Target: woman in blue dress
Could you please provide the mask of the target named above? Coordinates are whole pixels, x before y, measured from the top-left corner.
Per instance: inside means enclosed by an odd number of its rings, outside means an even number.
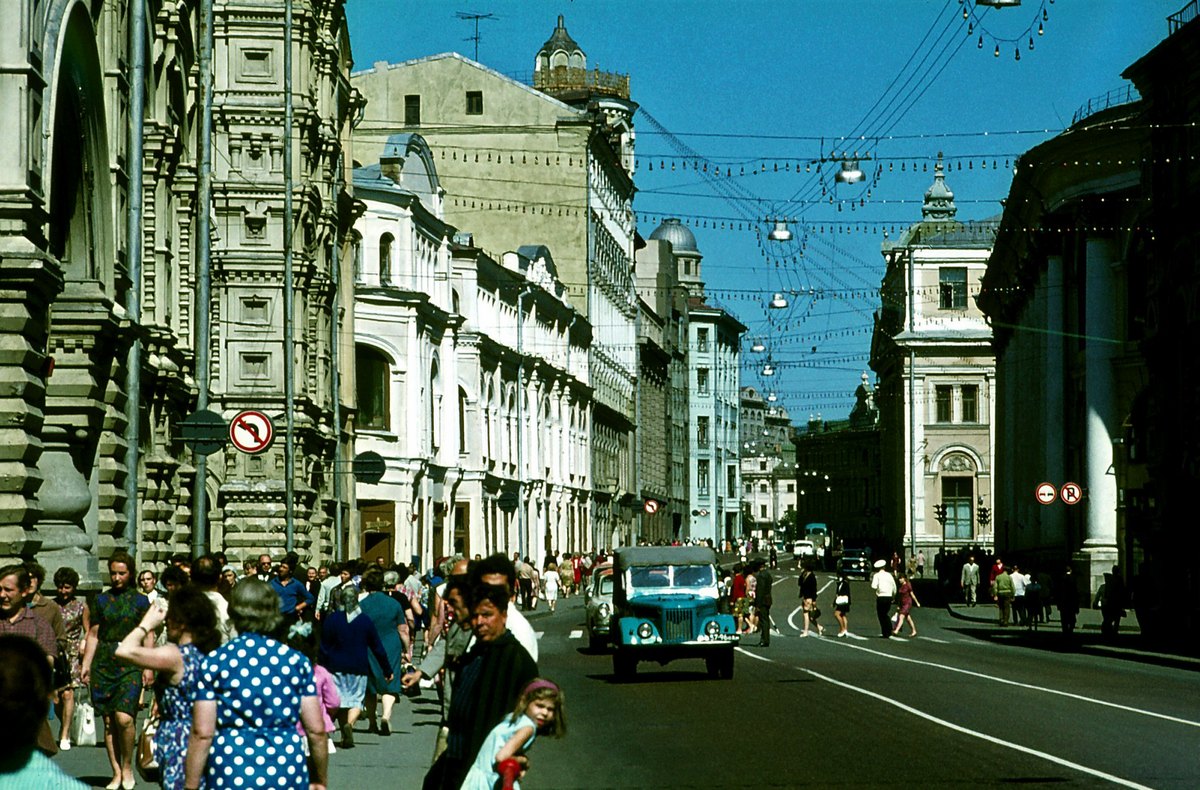
[[[193,706],[192,735],[187,747],[185,788],[197,788],[203,776],[207,790],[266,787],[282,790],[325,790],[327,778],[328,744],[321,707],[314,682],[312,665],[301,653],[270,637],[282,620],[279,598],[269,584],[255,579],[244,579],[232,589],[228,613],[239,635],[203,659],[197,681],[197,699]],[[308,758],[295,724],[302,721],[309,749]]]
[[[397,601],[383,592],[383,572],[378,569],[370,569],[363,573],[362,588],[369,594],[359,602],[360,609],[373,623],[387,656],[388,666],[383,666],[373,652],[368,652],[370,671],[368,675],[365,708],[371,724],[369,732],[377,730],[382,736],[390,735],[390,721],[393,707],[398,697],[403,691],[401,680],[403,673],[404,648],[400,635],[400,628],[406,625],[405,611]],[[376,698],[382,698],[382,709],[381,718],[376,725]]]
[[[215,608],[203,591],[186,586],[171,594],[169,609],[165,614],[161,607],[152,606],[143,617],[140,623],[116,648],[116,657],[133,665],[158,672],[155,687],[159,721],[155,737],[156,757],[160,770],[160,782],[164,790],[184,790],[184,760],[192,718],[192,708],[197,692],[197,679],[201,661],[205,654],[219,646],[221,638]],[[168,642],[161,646],[143,647],[141,637],[157,630],[165,618]]]

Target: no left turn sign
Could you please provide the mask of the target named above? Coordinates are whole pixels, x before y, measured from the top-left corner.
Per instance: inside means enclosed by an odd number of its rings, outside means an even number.
[[[268,449],[273,439],[274,430],[272,422],[268,416],[261,412],[252,410],[247,410],[238,413],[232,420],[230,424],[230,442],[240,451],[249,454],[256,454]]]
[[[656,514],[659,508],[659,503],[657,500],[649,499],[644,502],[644,509],[645,513],[652,515]]]
[[[1045,506],[1051,504],[1058,498],[1058,492],[1054,484],[1049,482],[1043,482],[1037,486],[1035,494],[1037,501]]]

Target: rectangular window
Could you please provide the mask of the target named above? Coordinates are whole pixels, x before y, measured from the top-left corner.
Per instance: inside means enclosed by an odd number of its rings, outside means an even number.
[[[707,499],[709,495],[710,483],[710,462],[707,460],[699,460],[697,463],[697,487],[698,495],[702,498]]]
[[[767,493],[768,489],[767,483],[763,482],[761,483],[760,484],[760,492],[763,493]]]
[[[736,464],[729,464],[726,469],[727,475],[726,495],[730,500],[735,499],[737,495],[738,467]]]
[[[767,463],[765,460],[760,460],[759,463],[759,470],[762,471],[766,471]]]
[[[978,385],[964,385],[961,387],[962,407],[962,417],[961,421],[965,423],[974,423],[978,422]]]
[[[752,493],[752,486],[749,482],[744,484],[744,489],[745,493],[749,494]]]
[[[791,483],[789,482],[786,487],[787,493],[795,493],[795,483]]]
[[[697,418],[697,445],[701,448],[707,448],[709,445],[709,434],[710,418],[707,416],[701,416]]]
[[[698,351],[704,352],[708,351],[709,341],[709,330],[706,328],[699,328],[697,331],[697,345]]]
[[[419,126],[421,122],[421,106],[420,95],[410,95],[405,95],[404,102],[405,126]]]
[[[241,377],[244,379],[265,379],[269,378],[270,372],[270,356],[266,353],[241,353]]]
[[[699,368],[697,371],[697,386],[699,394],[707,394],[709,387],[709,370],[706,368]]]
[[[482,91],[466,91],[466,115],[483,115],[483,95]]]
[[[972,538],[973,514],[971,505],[973,496],[973,479],[969,477],[948,477],[942,479],[942,502],[946,507],[947,518],[945,526],[945,538],[950,539],[968,539]]]
[[[242,310],[241,321],[255,328],[268,328],[268,301],[261,297],[246,297],[241,300]]]
[[[760,518],[765,520],[767,517],[767,505],[760,505]]]
[[[940,385],[935,387],[936,407],[936,421],[939,423],[948,423],[952,421],[952,387],[948,386]]]
[[[961,310],[967,308],[967,269],[963,267],[941,267],[939,271],[939,308]]]

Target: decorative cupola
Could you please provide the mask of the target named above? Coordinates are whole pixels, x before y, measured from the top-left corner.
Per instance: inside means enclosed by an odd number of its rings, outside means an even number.
[[[935,169],[934,182],[925,194],[922,212],[925,221],[946,221],[951,220],[955,217],[957,210],[954,200],[954,194],[946,185],[945,181],[943,163],[943,153],[939,152]]]

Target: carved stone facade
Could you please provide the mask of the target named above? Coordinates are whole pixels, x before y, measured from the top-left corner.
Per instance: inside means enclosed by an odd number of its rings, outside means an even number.
[[[140,320],[124,309],[132,282],[128,260],[130,54],[129,2],[11,0],[0,6],[0,57],[6,65],[0,84],[6,112],[0,168],[0,420],[0,558],[36,556],[50,570],[66,564],[79,570],[86,586],[99,584],[103,560],[117,547],[129,547],[150,563],[191,548],[193,457],[180,441],[179,422],[196,407],[194,339],[195,231],[201,109],[197,91],[198,3],[148,0],[147,17]],[[237,367],[245,298],[280,299],[282,172],[277,165],[283,113],[282,40],[284,3],[221,3],[217,30],[214,183],[213,304],[213,409],[229,412],[248,406],[281,412],[280,375],[249,385]],[[329,521],[333,437],[329,375],[333,356],[328,346],[333,253],[349,226],[347,191],[339,191],[336,167],[354,104],[348,81],[349,48],[341,0],[295,1],[297,100],[297,322],[302,328],[298,354],[297,457],[304,553],[318,549],[316,529]],[[230,557],[280,546],[281,468],[269,454],[259,481],[247,481],[246,459],[227,452],[209,458],[212,546],[230,548]],[[139,443],[139,517],[132,545],[126,534],[128,355],[134,339],[142,340]],[[265,141],[264,166],[253,172],[235,161],[238,139]],[[258,331],[251,344],[261,353],[279,352],[279,334]],[[265,238],[256,240],[250,230],[254,214],[267,216]]]

